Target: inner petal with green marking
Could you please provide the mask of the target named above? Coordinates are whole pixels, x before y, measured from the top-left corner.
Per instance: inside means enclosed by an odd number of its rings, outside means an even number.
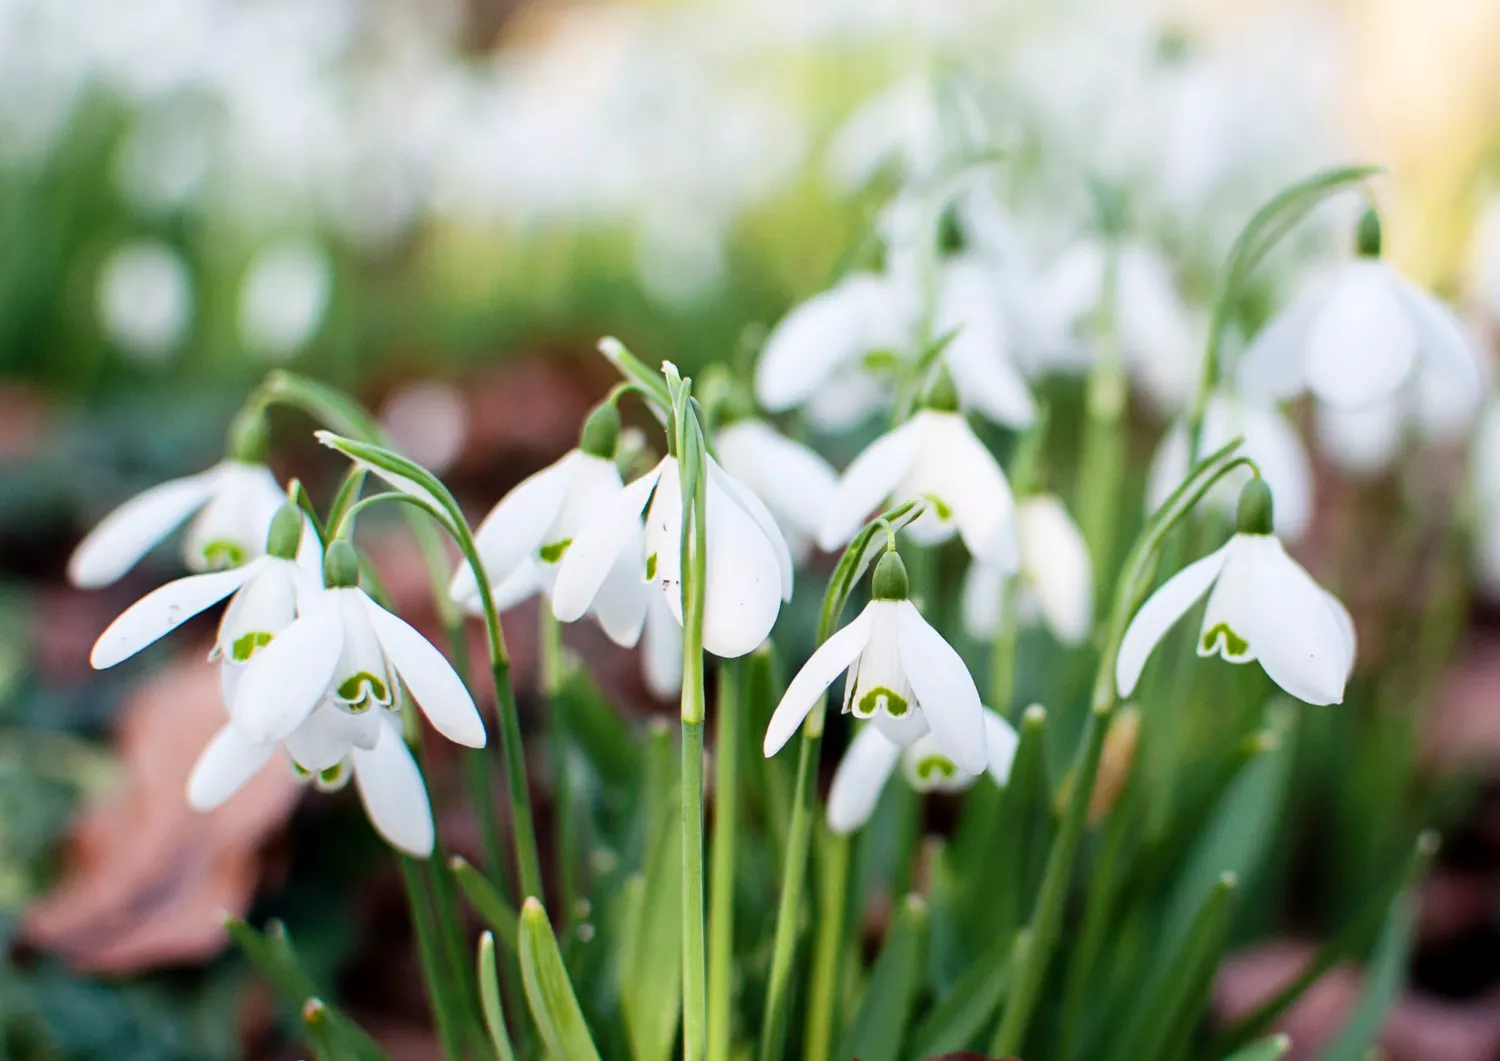
[[[911,706],[907,700],[886,686],[877,686],[862,694],[853,708],[853,712],[857,717],[868,718],[881,711],[894,718],[903,718],[911,712]]]
[[[1248,641],[1235,633],[1226,623],[1220,622],[1205,633],[1202,639],[1202,651],[1209,654],[1213,653],[1218,645],[1222,644],[1221,653],[1228,658],[1245,656],[1249,648]]]
[[[571,544],[573,539],[569,538],[542,545],[538,552],[539,557],[544,563],[555,564],[560,561]]]
[[[646,558],[645,575],[647,581],[654,581],[656,577],[658,562],[658,554],[652,553]]]
[[[230,647],[230,658],[237,663],[243,663],[249,661],[257,650],[270,643],[274,636],[272,633],[264,631],[252,631],[244,634],[234,640]]]
[[[923,499],[927,501],[932,505],[933,513],[940,521],[951,521],[953,514],[951,506],[935,495],[929,493],[923,495]]]
[[[956,765],[949,759],[942,755],[933,753],[925,756],[916,763],[915,773],[921,781],[936,784],[953,780],[957,775],[958,771]]]
[[[385,679],[365,671],[361,671],[344,679],[339,685],[336,691],[337,698],[348,705],[350,710],[355,713],[362,712],[377,704],[386,705],[391,702],[390,687]]]
[[[244,563],[246,556],[244,548],[238,543],[224,539],[214,539],[203,546],[202,554],[206,564],[211,568],[232,568]]]

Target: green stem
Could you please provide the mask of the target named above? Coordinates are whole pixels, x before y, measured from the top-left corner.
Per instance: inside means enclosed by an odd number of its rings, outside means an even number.
[[[836,836],[824,829],[820,911],[810,976],[807,1018],[805,1028],[804,1061],[828,1061],[836,1017],[835,1008],[840,961],[845,949],[846,910],[852,845],[849,836]]]
[[[564,659],[560,624],[545,599],[539,602],[539,686],[546,708],[552,778],[553,838],[556,849],[556,864],[563,902],[560,921],[571,922],[576,915],[576,906],[580,891],[577,876],[577,840],[574,827],[574,802],[568,767],[569,739],[567,718],[559,700],[564,677]]]
[[[402,854],[398,859],[407,892],[424,980],[444,1057],[451,1061],[459,1061],[462,1057],[458,1019],[454,1011],[454,1001],[445,987],[438,954],[439,946],[437,929],[428,900],[419,862]]]
[[[682,875],[683,883],[683,1020],[684,1058],[688,1061],[701,1061],[706,1052],[706,988],[703,894],[703,773],[704,723],[682,721],[681,796],[683,851]]]
[[[1086,416],[1077,502],[1080,527],[1095,567],[1096,586],[1108,586],[1113,567],[1115,538],[1125,454],[1123,431],[1128,390],[1117,325],[1118,247],[1111,242],[1107,260],[1099,340],[1099,354],[1089,374],[1086,399]]]
[[[735,869],[738,834],[740,717],[741,707],[738,684],[739,668],[729,663],[720,667],[716,699],[716,768],[709,907],[708,992],[708,1061],[729,1061],[732,1042],[732,1003]]]
[[[791,821],[787,834],[786,857],[783,869],[780,902],[777,914],[772,957],[760,1042],[760,1061],[780,1061],[784,1050],[791,978],[797,940],[799,914],[816,803],[816,785],[815,766],[822,734],[826,698],[815,706],[804,726],[800,744]]]

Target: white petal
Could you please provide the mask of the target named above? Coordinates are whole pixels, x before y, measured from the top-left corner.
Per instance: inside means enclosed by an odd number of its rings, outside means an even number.
[[[997,566],[975,560],[970,564],[963,583],[961,603],[965,633],[976,640],[987,641],[998,633],[1003,617],[1002,613],[1005,572]]]
[[[466,685],[443,654],[415,629],[399,617],[384,609],[360,591],[372,625],[386,655],[420,708],[440,734],[457,743],[474,748],[484,747],[486,742],[485,728]]]
[[[638,525],[634,530],[636,542],[623,548],[596,594],[590,612],[609,638],[620,647],[632,647],[639,641],[654,587],[642,581],[640,531]]]
[[[972,677],[959,655],[921,615],[909,600],[899,603],[899,641],[901,661],[921,709],[937,742],[961,769],[975,775],[985,769],[985,729],[979,693]]]
[[[324,698],[309,716],[284,742],[286,750],[296,764],[309,773],[318,774],[335,767],[345,759],[354,747],[373,748],[381,733],[380,709],[370,709],[357,713],[346,710],[334,702]]]
[[[475,542],[487,575],[492,584],[500,584],[510,577],[523,560],[535,556],[547,532],[558,519],[577,460],[582,455],[575,449],[555,463],[524,479],[500,500],[475,531]],[[473,571],[466,562],[455,573],[449,590],[451,599],[459,601],[477,593]]]
[[[767,536],[766,529],[713,474],[711,467],[707,495],[707,547],[703,639],[704,649],[723,658],[735,658],[753,651],[768,637],[774,625],[790,575],[790,559],[779,531],[771,524],[774,542]],[[676,554],[666,549],[659,560],[658,577],[672,579],[671,566],[665,559]]]
[[[662,472],[647,512],[643,528],[646,569],[680,626],[683,622],[681,574],[682,506],[680,470],[677,460],[670,457],[662,462]],[[712,550],[712,530],[709,535]]]
[[[889,293],[887,280],[879,275],[864,273],[851,275],[833,288],[814,296],[793,309],[771,330],[757,364],[755,391],[761,405],[776,413],[803,404],[844,364],[870,352],[870,320],[888,314]]]
[[[1405,422],[1398,396],[1357,409],[1347,410],[1320,403],[1316,415],[1317,438],[1321,450],[1342,470],[1353,475],[1367,477],[1380,474],[1391,464],[1400,448]]]
[[[1484,387],[1483,363],[1459,319],[1450,308],[1427,291],[1400,276],[1392,274],[1393,284],[1397,296],[1415,321],[1421,352],[1427,365],[1440,375],[1452,381],[1454,385],[1479,397]]]
[[[724,490],[754,521],[761,530],[775,553],[780,577],[782,601],[787,601],[791,599],[794,584],[793,567],[789,546],[779,526],[765,504],[755,493],[733,478],[710,457],[707,462],[711,483]]]
[[[1257,559],[1259,543],[1268,539],[1265,535],[1236,535],[1231,549],[1209,595],[1196,645],[1196,652],[1201,657],[1218,655],[1228,663],[1245,663],[1256,659],[1256,648],[1250,636],[1250,623],[1246,612],[1264,591]]]
[[[1236,377],[1240,391],[1251,400],[1281,402],[1294,398],[1306,388],[1309,338],[1313,323],[1321,311],[1330,292],[1327,283],[1314,283],[1267,323],[1256,335],[1236,364]]]
[[[395,847],[415,857],[426,858],[431,854],[434,844],[434,827],[428,795],[420,772],[395,723],[383,718],[382,731],[374,750],[353,749],[352,756],[356,786],[369,818],[378,832]]]
[[[885,784],[893,773],[901,755],[901,748],[886,738],[877,726],[867,723],[858,730],[836,769],[828,797],[827,818],[830,829],[839,836],[851,833],[865,824],[871,815]]]
[[[774,756],[795,733],[815,704],[834,680],[850,666],[869,641],[872,618],[869,605],[853,621],[835,633],[818,648],[790,682],[768,725],[763,745],[764,756]]]
[[[221,572],[186,577],[166,584],[139,600],[113,621],[95,642],[89,661],[97,670],[110,667],[135,654],[194,616],[238,590],[260,567],[255,563],[243,567]]]
[[[850,540],[882,501],[888,497],[906,474],[916,457],[920,429],[915,418],[878,439],[863,451],[846,470],[828,506],[818,537],[819,546],[826,551],[835,551]]]
[[[262,768],[269,760],[276,748],[276,742],[254,742],[247,739],[231,725],[225,725],[211,740],[199,756],[187,780],[187,798],[190,806],[199,811],[209,811],[221,805]]]
[[[1037,600],[1047,624],[1060,641],[1068,645],[1079,645],[1087,638],[1093,620],[1093,585],[1091,560],[1083,536],[1059,499],[1049,495],[1030,498],[1018,507],[1017,516],[1025,579]]]
[[[814,538],[821,526],[826,508],[837,487],[838,475],[824,458],[807,446],[787,438],[761,420],[740,420],[716,432],[714,443],[719,460],[727,472],[763,500],[785,532]]]
[[[984,712],[987,771],[997,784],[1003,786],[1007,784],[1019,740],[1016,730],[997,713],[986,707]]]
[[[1308,339],[1308,386],[1319,398],[1339,408],[1354,409],[1379,400],[1393,393],[1410,374],[1417,355],[1418,338],[1411,317],[1399,299],[1394,276],[1383,262],[1357,261],[1346,266],[1326,304],[1314,320]]]
[[[601,586],[624,550],[639,539],[641,513],[661,477],[665,460],[644,476],[624,487],[597,519],[582,530],[569,547],[559,564],[552,594],[552,604],[555,617],[564,622],[576,621],[586,614]]]
[[[681,690],[683,634],[682,629],[661,593],[648,586],[644,636],[642,648],[643,675],[647,688],[656,698],[665,700],[677,697]]]
[[[532,558],[526,558],[499,584],[492,586],[491,597],[497,613],[503,613],[536,595],[547,584],[547,573],[540,561]],[[472,596],[461,598],[454,596],[454,600],[464,604],[466,608],[475,614],[483,614],[477,587],[471,574],[464,589],[472,591]],[[451,590],[458,588],[458,575]]]
[[[1353,646],[1346,615],[1332,605],[1328,594],[1289,556],[1273,536],[1261,536],[1253,541],[1254,579],[1259,591],[1247,602],[1243,620],[1255,652],[1267,675],[1288,693],[1310,704],[1322,705],[1342,702],[1346,683],[1353,665]]]
[[[913,468],[902,488],[903,495],[917,493],[932,495],[951,508],[952,520],[970,553],[978,559],[1012,571],[1019,565],[1015,504],[1010,487],[998,463],[959,415],[926,411],[914,418],[928,424],[919,464]]]
[[[253,657],[240,677],[231,709],[232,719],[252,741],[283,740],[305,720],[328,686],[341,657],[345,636],[337,591],[328,591],[313,599],[302,616]]]
[[[261,463],[227,460],[221,463],[214,494],[189,525],[183,537],[182,552],[184,562],[191,570],[202,571],[239,564],[265,554],[269,529],[276,514],[287,501],[287,496],[269,469]]]
[[[992,421],[1015,428],[1028,426],[1035,418],[1035,405],[1024,378],[1012,360],[1010,339],[1001,304],[1001,281],[997,273],[969,258],[955,258],[944,264],[940,278],[934,329],[939,336],[958,329],[942,355],[962,401]]]
[[[210,499],[219,480],[220,466],[205,472],[160,484],[136,496],[113,511],[82,540],[69,559],[67,576],[74,585],[83,588],[96,588],[115,582],[148,551]]]
[[[1219,574],[1234,542],[1233,538],[1230,543],[1219,550],[1192,563],[1174,575],[1148,598],[1133,618],[1121,643],[1116,665],[1116,680],[1118,695],[1128,698],[1133,692],[1151,652],[1169,630],[1207,591]]]

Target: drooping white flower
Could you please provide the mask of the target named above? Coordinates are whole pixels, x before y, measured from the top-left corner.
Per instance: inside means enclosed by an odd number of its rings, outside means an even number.
[[[790,551],[775,521],[759,498],[708,457],[706,461],[706,579],[703,629],[705,650],[726,659],[751,652],[768,636],[784,600],[790,600],[793,578]],[[581,528],[561,560],[552,594],[553,613],[564,622],[576,621],[593,605],[611,572],[623,561],[657,585],[677,622],[681,624],[682,506],[680,468],[675,457],[668,456],[644,476],[623,488],[598,516]],[[649,500],[644,538],[639,535],[640,515]]]
[[[929,502],[928,510],[907,528],[915,540],[926,545],[945,541],[957,532],[975,559],[1011,571],[1017,567],[1015,503],[1003,471],[960,414],[950,409],[926,408],[867,447],[847,468],[830,503],[819,536],[820,547],[829,552],[847,543],[881,502],[896,504],[919,499]]]
[[[641,641],[642,671],[647,689],[658,699],[667,700],[677,698],[681,691],[683,659],[683,631],[664,595],[652,592],[648,594],[648,603],[643,635]]]
[[[1346,609],[1286,553],[1280,541],[1272,533],[1271,495],[1264,483],[1254,479],[1245,488],[1238,532],[1219,550],[1188,565],[1163,584],[1140,608],[1126,631],[1117,658],[1116,681],[1121,697],[1132,694],[1151,651],[1197,600],[1208,593],[1208,603],[1196,646],[1200,657],[1216,655],[1233,664],[1258,660],[1268,676],[1288,693],[1310,704],[1341,703],[1354,660],[1356,645],[1354,625]]]
[[[80,542],[68,562],[69,581],[81,588],[97,588],[113,583],[135,565],[148,551],[197,511],[183,539],[183,558],[188,569],[198,572],[242,564],[263,554],[270,523],[287,496],[264,464],[227,459],[207,471],[154,486],[115,509]]]
[[[1019,619],[1025,623],[1041,619],[1062,644],[1079,645],[1088,637],[1093,615],[1093,585],[1092,564],[1084,538],[1059,498],[1041,494],[1019,501],[1016,512],[1020,559],[1018,605]],[[994,637],[1007,617],[1002,614],[1005,571],[993,564],[975,562],[970,565],[963,588],[962,607],[965,629],[973,637],[984,640]]]
[[[860,615],[823,643],[791,681],[767,728],[763,748],[766,757],[774,756],[796,731],[831,683],[846,670],[844,712],[869,720],[892,741],[904,747],[931,733],[939,749],[963,770],[977,775],[987,765],[985,715],[974,680],[958,654],[909,602],[906,572],[897,553],[888,552],[880,561],[873,578],[873,598]]]
[[[299,618],[254,656],[239,679],[230,708],[232,723],[248,738],[257,742],[286,741],[318,711],[329,707],[346,716],[360,716],[377,708],[396,709],[403,685],[440,734],[468,747],[484,747],[486,732],[466,686],[443,655],[414,628],[370,599],[357,585],[357,563],[345,542],[330,545],[328,588],[299,603]],[[313,728],[339,723],[368,742],[376,738],[369,724],[355,717],[349,720],[325,719]]]
[[[1358,256],[1340,267],[1332,277],[1311,286],[1259,332],[1238,365],[1240,388],[1249,396],[1280,402],[1308,390],[1322,401],[1338,409],[1357,410],[1379,402],[1402,390],[1418,371],[1431,372],[1444,381],[1440,385],[1464,394],[1479,394],[1482,383],[1475,354],[1459,320],[1446,305],[1404,277],[1380,258],[1381,240],[1379,221],[1373,211],[1367,211],[1358,226]]]
[[[1202,428],[1201,453],[1212,453],[1236,438],[1243,438],[1240,453],[1254,460],[1275,499],[1276,533],[1287,540],[1298,540],[1307,528],[1313,510],[1313,473],[1296,428],[1272,405],[1250,402],[1221,389],[1211,397],[1206,407]],[[1151,461],[1147,476],[1147,509],[1154,512],[1188,475],[1189,441],[1187,423],[1179,421],[1163,439]],[[1247,469],[1238,469],[1219,480],[1206,497],[1206,502],[1232,518],[1242,487],[1253,474]]]
[[[908,783],[918,792],[959,792],[967,789],[985,771],[1000,785],[1006,785],[1018,742],[1016,731],[993,710],[983,708],[986,760],[983,771],[974,772],[963,769],[948,756],[930,733],[905,746],[892,741],[878,725],[863,725],[851,742],[834,775],[828,801],[827,821],[834,833],[844,835],[857,830],[869,820],[883,788],[899,764]]]
[[[742,418],[715,431],[714,446],[723,469],[763,500],[786,539],[794,560],[805,558],[816,538],[826,508],[838,484],[838,475],[823,457],[810,448],[783,435],[763,420]]]
[[[624,487],[613,456],[619,429],[618,411],[608,403],[593,413],[585,424],[581,446],[520,483],[500,501],[475,531],[475,542],[490,580],[496,607],[502,611],[540,592],[550,597],[560,563],[584,527],[603,517]],[[634,645],[641,635],[649,592],[629,551],[623,549],[587,608],[614,642],[627,647]],[[450,585],[450,597],[475,615],[480,613],[480,597],[473,571],[466,563],[457,570]],[[644,537],[638,518],[633,529],[638,542]]]

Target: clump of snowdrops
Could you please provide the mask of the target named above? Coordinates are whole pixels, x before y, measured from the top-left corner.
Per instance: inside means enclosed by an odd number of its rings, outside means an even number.
[[[1479,402],[1483,375],[1450,311],[1382,263],[1378,215],[1365,212],[1344,271],[1273,319],[1234,357],[1228,339],[1252,273],[1276,242],[1327,196],[1358,193],[1373,170],[1324,171],[1278,194],[1248,221],[1222,270],[1193,403],[1152,464],[1147,502],[1125,496],[1120,256],[1105,254],[1104,300],[1081,426],[1051,416],[1001,344],[978,252],[953,249],[954,203],[975,184],[945,179],[904,189],[883,271],[855,273],[792,311],[767,338],[752,382],[714,365],[690,380],[669,363],[655,370],[613,338],[599,345],[622,379],[582,425],[577,448],[512,489],[475,528],[439,478],[392,450],[372,417],[349,396],[284,372],[272,373],[235,420],[223,464],[129,500],[80,544],[69,571],[80,586],[110,583],[182,523],[187,576],[143,597],[100,636],[92,662],[108,668],[227,598],[211,662],[222,674],[226,722],[194,768],[186,798],[209,810],[261,769],[285,769],[325,792],[353,782],[373,827],[396,849],[412,906],[427,996],[446,1057],[887,1059],[971,1049],[1052,1061],[1280,1057],[1273,1021],[1333,963],[1373,953],[1365,1000],[1329,1056],[1356,1056],[1371,1040],[1401,972],[1411,927],[1408,893],[1434,842],[1404,823],[1374,847],[1307,972],[1254,1012],[1217,1027],[1205,1017],[1215,970],[1230,941],[1267,923],[1272,861],[1301,741],[1314,757],[1354,673],[1357,634],[1348,610],[1286,552],[1311,510],[1306,459],[1276,404],[1310,391],[1330,409],[1415,408],[1433,388]],[[360,514],[389,503],[406,510],[450,636],[444,652],[394,613],[358,543]],[[386,1056],[305,974],[282,927],[228,926],[257,968],[301,1009],[310,1046],[323,1058]],[[561,624],[593,621],[619,645],[639,645],[649,688],[680,699],[680,729],[623,718],[562,643]],[[269,412],[285,405],[317,420],[319,439],[350,461],[340,489],[320,501],[265,468]],[[476,865],[453,854],[435,828],[421,765],[424,742],[460,743],[483,844]],[[540,593],[542,732],[522,732],[500,613]],[[845,423],[883,414],[890,425],[838,472],[808,442],[808,421]],[[469,615],[484,623],[496,713],[483,718],[468,685],[462,626]],[[539,844],[528,772],[545,762],[550,831]],[[782,611],[798,595],[820,601],[811,632]],[[464,932],[463,903],[489,927],[476,942]],[[1069,467],[1057,437],[1076,428],[1083,438]],[[506,806],[491,803],[495,769],[504,772]],[[622,430],[621,407],[653,430]],[[1082,526],[1061,497],[1073,485]]]

